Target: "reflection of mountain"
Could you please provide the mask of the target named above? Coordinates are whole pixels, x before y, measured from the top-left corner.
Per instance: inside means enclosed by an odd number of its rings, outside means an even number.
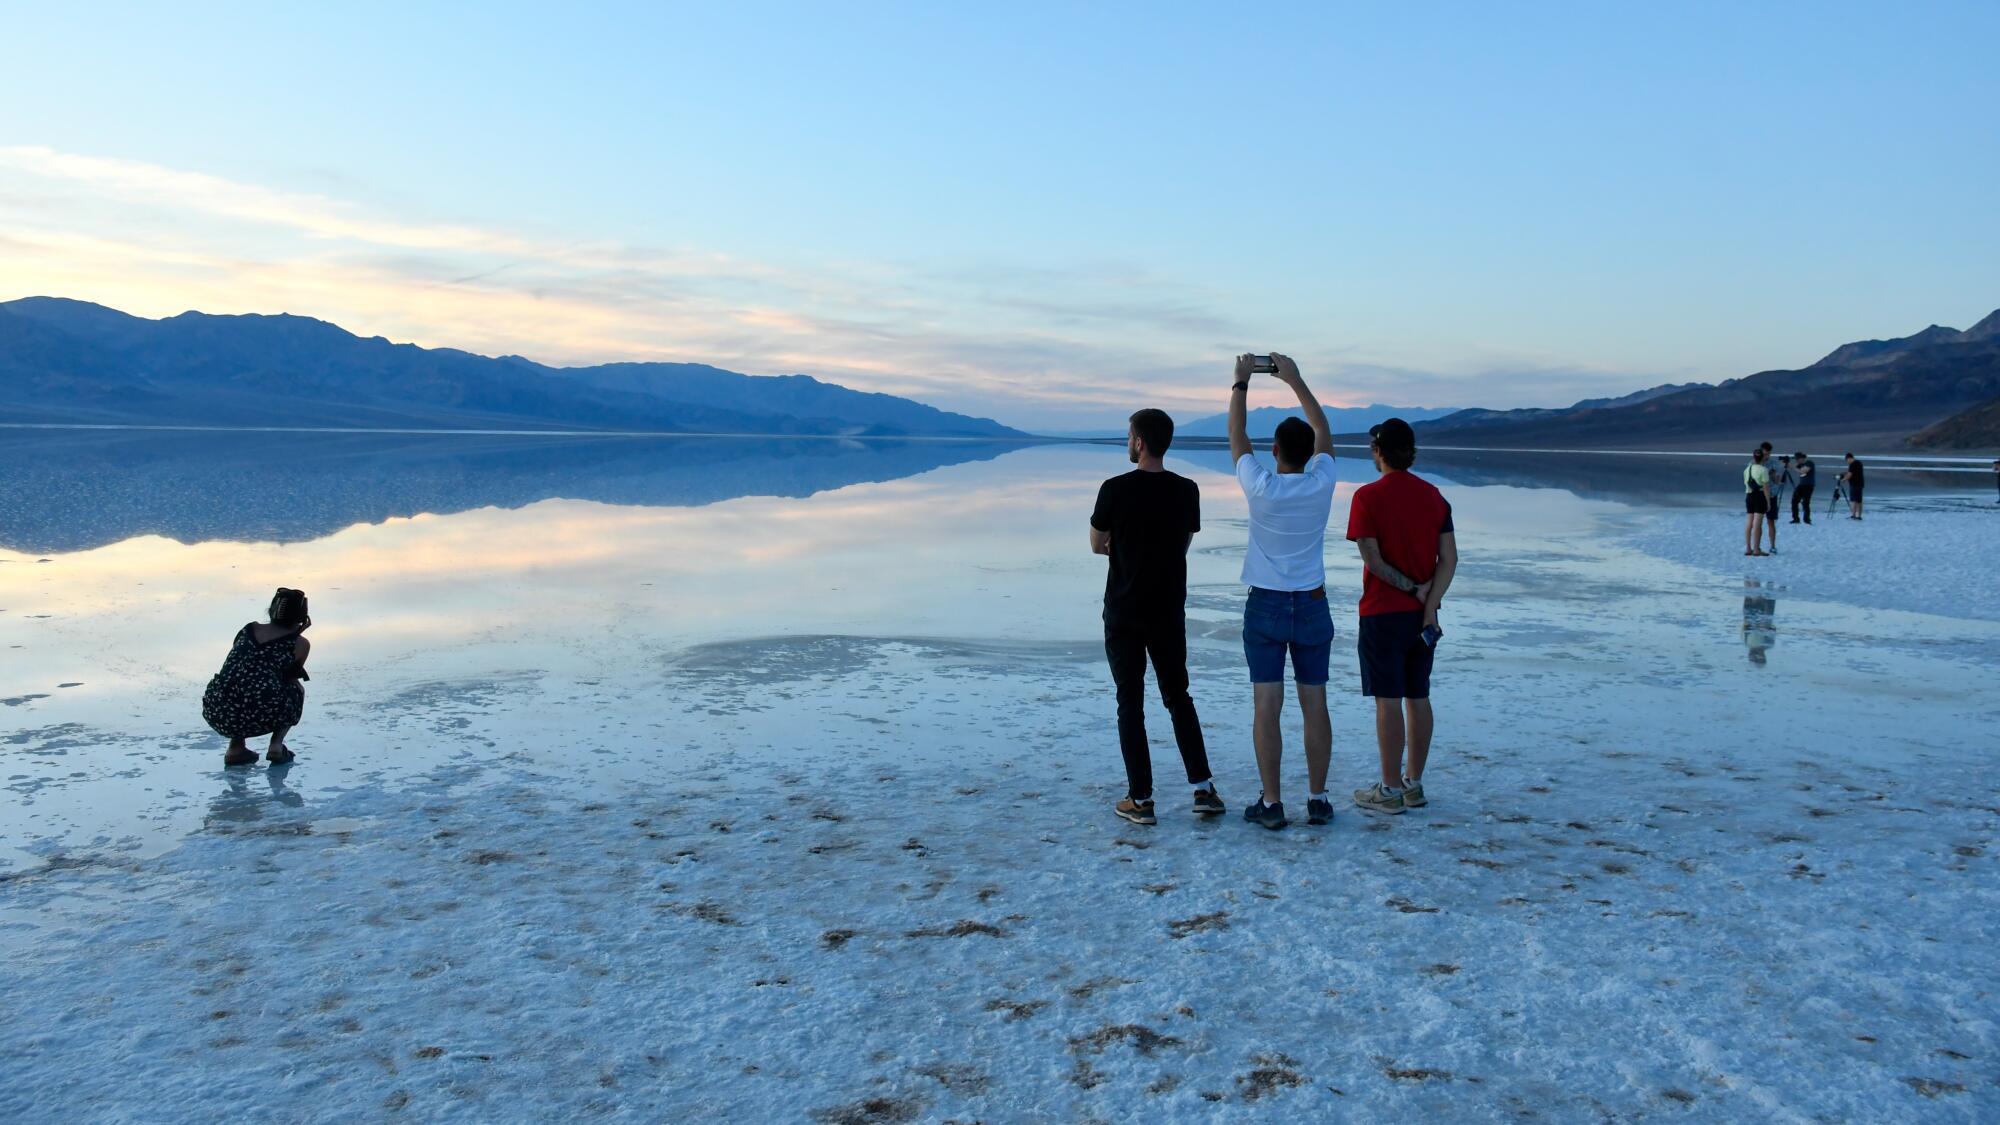
[[[995,422],[947,412],[895,396],[860,392],[801,375],[753,377],[698,364],[628,363],[556,369],[515,356],[497,358],[358,337],[334,325],[303,317],[189,313],[154,321],[85,302],[39,297],[0,303],[0,419],[31,422],[234,424],[284,426],[576,429],[719,433],[1020,436]]]
[[[73,552],[152,533],[187,542],[219,539],[297,541],[317,538],[354,524],[422,513],[450,513],[488,506],[512,508],[555,497],[634,505],[697,506],[747,496],[803,497],[852,484],[892,480],[959,463],[991,459],[1019,445],[961,440],[896,440],[455,435],[86,432],[0,430],[0,547],[30,553]]]

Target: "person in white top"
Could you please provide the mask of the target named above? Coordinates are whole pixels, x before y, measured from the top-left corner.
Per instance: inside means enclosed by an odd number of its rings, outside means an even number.
[[[1236,360],[1228,417],[1228,434],[1236,475],[1248,501],[1251,528],[1241,577],[1248,589],[1243,636],[1254,696],[1253,738],[1263,791],[1245,810],[1245,820],[1276,830],[1287,824],[1280,795],[1281,733],[1284,671],[1288,651],[1303,719],[1309,781],[1308,823],[1325,824],[1333,815],[1325,788],[1331,749],[1331,726],[1325,697],[1333,628],[1324,588],[1324,541],[1335,485],[1331,432],[1323,411],[1290,358],[1273,352],[1268,358],[1246,354]],[[1247,389],[1251,375],[1265,370],[1295,390],[1305,419],[1287,418],[1276,428],[1271,447],[1276,473],[1257,462],[1247,432]]]

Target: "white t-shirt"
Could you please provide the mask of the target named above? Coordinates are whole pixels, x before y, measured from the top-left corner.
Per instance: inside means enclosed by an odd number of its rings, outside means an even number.
[[[1238,458],[1234,469],[1249,503],[1250,532],[1241,579],[1246,585],[1285,592],[1310,590],[1324,585],[1324,541],[1335,485],[1335,463],[1331,454],[1315,453],[1300,474],[1278,474],[1267,469],[1250,453]]]

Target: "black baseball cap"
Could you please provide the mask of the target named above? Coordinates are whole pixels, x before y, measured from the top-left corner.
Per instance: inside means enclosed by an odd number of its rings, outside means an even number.
[[[1369,433],[1375,444],[1386,449],[1401,449],[1414,450],[1417,445],[1412,427],[1405,421],[1399,418],[1393,417],[1370,428]]]

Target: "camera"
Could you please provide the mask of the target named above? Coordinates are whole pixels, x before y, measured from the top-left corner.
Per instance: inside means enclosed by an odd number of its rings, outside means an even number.
[[[1271,355],[1252,355],[1252,373],[1273,374],[1277,371],[1277,367]]]

